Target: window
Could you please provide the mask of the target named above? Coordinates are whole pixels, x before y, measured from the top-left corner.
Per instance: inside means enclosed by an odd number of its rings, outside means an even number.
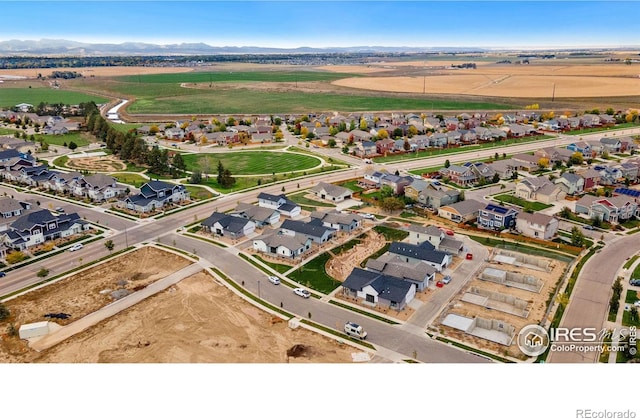
[[[375,303],[375,300],[374,295],[366,294],[366,298],[365,296],[366,302],[372,303]]]

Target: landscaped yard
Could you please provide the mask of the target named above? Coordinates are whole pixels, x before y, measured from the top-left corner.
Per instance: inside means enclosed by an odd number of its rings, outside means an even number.
[[[503,194],[501,195],[493,196],[493,198],[501,202],[507,203],[530,209],[534,211],[539,211],[553,206],[554,205],[545,204],[540,202],[532,201],[527,201],[513,195],[507,194]]]
[[[625,303],[627,303],[632,304],[638,300],[637,291],[633,290],[627,290],[625,299]]]
[[[118,182],[130,185],[134,187],[139,188],[145,183],[149,181],[147,178],[141,175],[133,173],[113,173],[112,176],[116,178]]]
[[[326,273],[325,266],[331,255],[328,253],[323,253],[298,269],[290,273],[288,277],[293,280],[310,288],[325,294],[329,293],[338,287],[341,283],[330,276]]]
[[[185,185],[186,190],[190,193],[191,200],[204,200],[209,199],[215,196],[214,194],[205,188],[192,185]]]
[[[387,226],[379,225],[373,228],[377,232],[383,235],[387,241],[392,241],[392,242],[404,240],[409,234],[409,232],[389,227]]]
[[[263,258],[258,255],[254,254],[253,257],[254,257],[270,267],[274,270],[281,274],[285,273],[292,268],[292,266],[284,264],[275,263],[268,261],[264,260]]]
[[[306,170],[314,169],[320,165],[320,161],[316,158],[300,154],[280,152],[275,151],[271,152],[259,152],[244,151],[240,152],[236,152],[209,154],[188,154],[182,155],[188,171],[199,169],[210,174],[217,173],[218,162],[221,161],[225,168],[229,169],[233,175],[254,175],[278,173],[289,173],[293,171]]]
[[[353,180],[338,184],[341,186],[349,189],[355,192],[360,192],[364,190],[363,188],[358,186],[358,180]]]

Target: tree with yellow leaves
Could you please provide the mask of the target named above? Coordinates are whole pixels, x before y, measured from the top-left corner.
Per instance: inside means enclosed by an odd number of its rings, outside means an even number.
[[[389,137],[389,135],[388,131],[384,129],[380,129],[377,136],[381,139],[385,139]]]

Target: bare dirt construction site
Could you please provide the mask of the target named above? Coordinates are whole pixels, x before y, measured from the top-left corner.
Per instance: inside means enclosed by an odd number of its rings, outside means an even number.
[[[515,335],[526,325],[539,323],[544,318],[547,308],[547,302],[557,283],[567,267],[567,263],[557,260],[538,258],[549,261],[549,270],[532,269],[522,266],[507,265],[494,262],[487,263],[480,269],[480,273],[466,284],[452,300],[441,315],[439,323],[450,314],[460,315],[469,318],[479,317],[489,320],[502,321],[514,327]],[[517,346],[515,338],[509,347],[504,345],[471,335],[463,331],[440,324],[439,329],[444,336],[452,338],[468,345],[501,355],[507,355],[515,358],[526,359]],[[517,287],[513,284],[507,285],[486,280],[480,280],[479,276],[485,267],[517,273],[526,276],[532,276],[536,278],[541,288],[539,292],[528,291]],[[469,302],[475,298],[468,296],[472,293],[485,295],[490,294],[508,298],[514,298],[527,307],[518,309],[508,304],[497,302],[493,303],[491,298],[487,299],[490,304],[484,305]],[[501,310],[506,308],[512,309],[512,314]]]
[[[12,316],[0,324],[0,363],[48,362],[53,363],[172,363],[195,362],[226,363],[349,363],[353,361],[352,354],[362,351],[302,328],[290,329],[285,321],[268,314],[244,301],[204,272],[198,273],[155,295],[42,352],[33,351],[25,341],[6,333],[10,323],[17,328],[22,324],[46,320],[42,315],[52,312],[62,312],[72,315],[69,319],[52,321],[64,326],[112,302],[111,291],[118,290],[135,291],[192,263],[186,258],[153,247],[146,247],[6,302]]]

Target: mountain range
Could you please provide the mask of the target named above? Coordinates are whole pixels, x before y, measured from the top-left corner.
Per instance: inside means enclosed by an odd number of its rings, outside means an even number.
[[[108,43],[88,43],[59,39],[23,40],[12,39],[14,40],[0,41],[0,55],[7,56],[11,55],[30,56],[38,55],[73,56],[162,55],[201,55],[224,54],[302,54],[325,53],[408,53],[431,52],[474,52],[485,51],[481,48],[437,48],[415,47],[361,46],[322,48],[307,47],[289,48],[282,48],[247,46],[213,46],[203,43],[157,44],[137,42],[128,42],[116,44]]]

